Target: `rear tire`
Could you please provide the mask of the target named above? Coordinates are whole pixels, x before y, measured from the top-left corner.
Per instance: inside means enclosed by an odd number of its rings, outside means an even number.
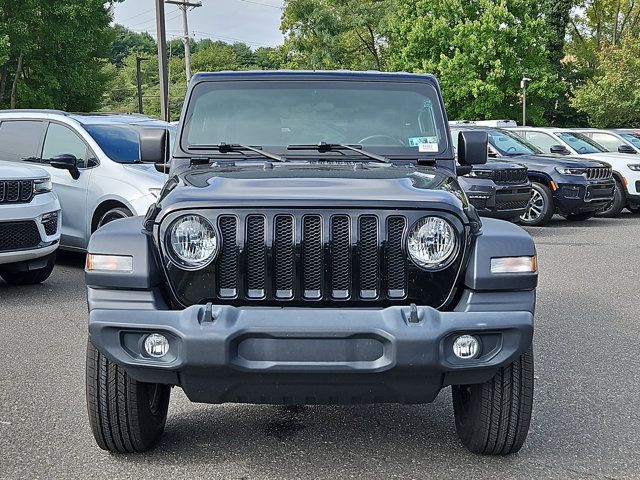
[[[526,210],[520,217],[520,224],[526,226],[543,226],[547,225],[555,213],[555,209],[552,192],[544,185],[536,182],[532,182],[532,191],[530,200]]]
[[[534,372],[532,347],[511,364],[500,369],[492,379],[482,384],[470,385],[452,386],[452,395],[457,433],[464,446],[473,453],[489,455],[506,455],[518,452],[526,439],[531,419],[534,385]]]
[[[614,197],[611,203],[604,208],[605,209],[599,211],[596,215],[601,217],[610,218],[614,218],[620,215],[625,206],[626,200],[624,191],[624,187],[617,181],[616,182],[614,192]]]
[[[96,228],[97,229],[115,220],[131,217],[132,213],[128,209],[124,207],[116,207],[111,209],[110,209],[101,215],[97,223]]]
[[[100,448],[113,452],[122,453],[144,452],[155,446],[160,439],[165,427],[170,394],[170,385],[143,383],[132,379],[123,368],[109,360],[88,341],[86,363],[86,397],[90,424],[96,441]]]
[[[56,256],[55,252],[46,257],[47,262],[45,266],[41,268],[27,271],[12,271],[9,269],[0,269],[0,275],[8,284],[17,285],[29,285],[42,283],[44,281],[50,276],[55,266]]]

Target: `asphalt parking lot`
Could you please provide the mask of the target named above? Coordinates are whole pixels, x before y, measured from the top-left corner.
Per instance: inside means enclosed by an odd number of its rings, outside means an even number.
[[[533,420],[527,443],[519,454],[506,458],[481,457],[466,452],[456,438],[449,390],[444,390],[434,404],[419,406],[304,407],[297,409],[267,406],[190,404],[179,390],[174,388],[164,440],[151,453],[135,456],[115,456],[99,450],[91,435],[85,410],[84,387],[84,361],[86,337],[86,308],[81,255],[62,254],[55,272],[43,286],[12,288],[0,282],[0,478],[222,478],[226,479],[309,478],[640,478],[640,215],[625,214],[619,219],[597,219],[575,225],[558,218],[548,228],[531,230],[537,245],[541,272],[535,342],[536,388]]]

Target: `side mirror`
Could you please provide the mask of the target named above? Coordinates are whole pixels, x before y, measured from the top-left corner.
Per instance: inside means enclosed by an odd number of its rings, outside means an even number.
[[[73,179],[78,179],[80,175],[80,171],[77,167],[77,159],[74,155],[70,154],[63,154],[51,158],[48,162],[51,167],[59,169],[68,170],[71,175]]]
[[[570,153],[568,149],[565,146],[561,145],[552,145],[550,148],[550,153],[554,154],[565,155],[569,155]]]
[[[623,144],[618,147],[618,153],[627,154],[637,154],[638,152],[631,146],[627,144]]]
[[[458,155],[458,163],[462,166],[468,166],[485,164],[487,162],[488,150],[488,134],[483,131],[466,130],[468,131],[460,131],[458,135],[458,145],[457,149]]]
[[[140,161],[146,163],[163,164],[167,162],[168,144],[168,135],[166,129],[160,128],[144,128],[139,131],[140,147]]]

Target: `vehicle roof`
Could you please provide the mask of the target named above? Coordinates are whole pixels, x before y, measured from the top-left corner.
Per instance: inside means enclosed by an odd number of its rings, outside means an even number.
[[[0,110],[0,117],[17,118],[24,116],[30,118],[34,118],[53,119],[57,117],[62,117],[73,120],[83,125],[98,124],[111,124],[115,125],[120,124],[153,126],[168,126],[166,122],[141,114],[111,113],[94,112],[92,113],[73,113],[52,109],[8,109],[6,110]]]
[[[435,77],[430,74],[420,74],[401,72],[361,71],[341,70],[320,70],[316,71],[302,70],[253,70],[248,71],[236,71],[204,72],[196,73],[192,78],[192,82],[211,81],[229,79],[279,79],[334,80],[344,80],[415,81],[426,82],[434,84],[438,83]]]

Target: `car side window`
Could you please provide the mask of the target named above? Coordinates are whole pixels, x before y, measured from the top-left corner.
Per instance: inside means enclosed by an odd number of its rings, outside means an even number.
[[[8,161],[28,161],[35,162],[39,161],[37,151],[39,147],[45,127],[43,122],[39,121],[25,121],[27,120],[14,121],[13,120],[0,122],[0,159]]]
[[[552,146],[560,144],[559,142],[549,135],[545,133],[533,131],[527,131],[525,134],[525,139],[541,149],[544,153],[549,153]]]
[[[593,140],[604,147],[608,150],[613,152],[617,152],[619,147],[624,143],[615,136],[607,133],[594,132],[593,134],[589,135]]]
[[[44,163],[47,163],[50,159],[60,155],[70,154],[76,157],[78,168],[87,168],[88,149],[87,146],[81,138],[73,131],[67,127],[59,124],[51,123],[48,127],[44,143],[42,158]]]

